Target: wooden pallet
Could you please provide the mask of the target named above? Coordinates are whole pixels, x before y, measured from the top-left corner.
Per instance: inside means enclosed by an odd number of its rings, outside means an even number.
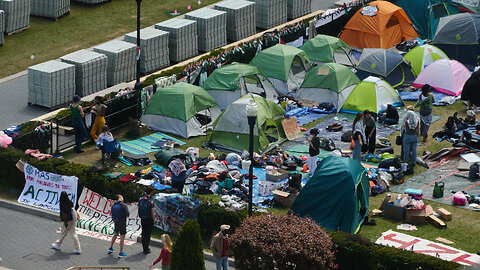
[[[5,34],[7,35],[8,36],[9,36],[23,31],[30,28],[30,26],[28,25],[24,27],[13,31]]]

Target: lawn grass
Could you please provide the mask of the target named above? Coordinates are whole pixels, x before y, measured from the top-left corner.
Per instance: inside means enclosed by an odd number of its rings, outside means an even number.
[[[60,57],[74,51],[94,46],[119,37],[136,30],[136,0],[115,0],[100,5],[90,6],[72,2],[70,14],[56,21],[46,18],[30,17],[30,29],[5,37],[5,42],[0,49],[0,62],[3,66],[0,70],[0,78],[25,70],[30,66]],[[144,28],[174,17],[169,14],[176,9],[181,13],[185,13],[189,5],[194,9],[203,7],[219,1],[217,0],[202,0],[199,6],[197,1],[181,0],[150,0],[141,2],[141,27]],[[34,60],[30,59],[33,54]]]

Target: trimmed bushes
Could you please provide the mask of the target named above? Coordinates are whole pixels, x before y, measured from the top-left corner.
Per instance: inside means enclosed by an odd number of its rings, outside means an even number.
[[[298,270],[321,269],[334,269],[334,255],[332,251],[332,241],[325,231],[310,218],[304,218],[292,215],[279,216],[269,215],[262,215],[262,216],[246,218],[230,238],[231,248],[236,260],[236,267],[241,270],[254,269],[276,269],[281,270],[294,269]]]
[[[235,230],[240,224],[243,219],[247,217],[248,213],[246,209],[239,211],[235,212],[227,211],[223,208],[215,204],[204,203],[200,205],[198,217],[197,219],[200,226],[202,237],[209,239],[216,233],[220,230],[220,226],[223,224],[227,224],[231,226],[230,231],[234,232]]]
[[[196,221],[192,220],[186,220],[184,224],[180,230],[172,248],[170,269],[175,270],[198,269],[198,270],[205,269],[204,257],[203,254],[202,239],[200,235],[200,226]]]

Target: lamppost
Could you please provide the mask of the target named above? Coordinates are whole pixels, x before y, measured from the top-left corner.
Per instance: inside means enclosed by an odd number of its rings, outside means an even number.
[[[136,77],[135,90],[137,91],[141,91],[142,87],[141,83],[140,82],[140,56],[141,52],[140,47],[140,9],[142,0],[136,0],[137,4],[137,54],[136,73]]]
[[[248,211],[248,215],[252,217],[252,207],[253,187],[253,152],[254,140],[253,142],[254,134],[254,128],[256,120],[258,108],[257,105],[254,100],[253,97],[251,97],[246,107],[248,121],[249,129],[249,157],[250,161],[249,174],[249,192]]]

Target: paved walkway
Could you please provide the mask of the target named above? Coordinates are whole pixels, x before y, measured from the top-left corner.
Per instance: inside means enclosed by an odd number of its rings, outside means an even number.
[[[129,246],[125,246],[125,251],[129,255],[124,258],[118,259],[115,253],[109,256],[106,252],[110,242],[83,236],[79,236],[82,248],[82,255],[75,255],[73,252],[74,248],[72,239],[69,236],[65,239],[60,251],[51,250],[51,243],[55,241],[58,236],[55,231],[61,225],[57,222],[44,218],[1,207],[0,208],[0,256],[2,260],[0,267],[18,270],[55,270],[66,269],[73,266],[129,266],[131,270],[142,269],[149,269],[148,265],[156,259],[160,252],[160,248],[151,247],[152,253],[145,256],[142,252],[142,247],[139,242]],[[209,261],[205,261],[207,270],[211,270],[215,269],[215,264]],[[113,246],[118,248],[118,245]]]

